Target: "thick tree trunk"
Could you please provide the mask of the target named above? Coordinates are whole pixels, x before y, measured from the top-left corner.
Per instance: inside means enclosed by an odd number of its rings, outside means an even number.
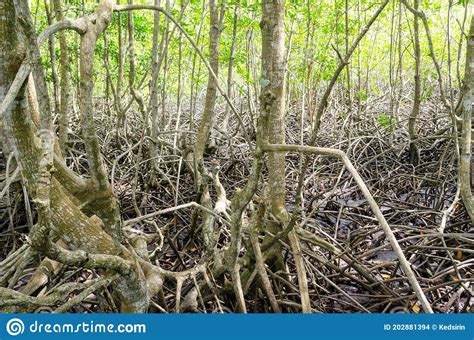
[[[103,32],[110,22],[112,18],[114,2],[108,0],[104,0],[100,4],[96,11],[96,17],[93,21],[89,18],[86,19],[87,32],[81,36],[80,55],[80,90],[79,105],[82,117],[82,128],[84,140],[93,186],[95,192],[91,197],[90,202],[100,212],[100,216],[104,222],[107,232],[114,237],[116,244],[120,243],[121,233],[121,221],[117,203],[113,195],[111,186],[108,180],[107,171],[100,152],[100,148],[94,119],[93,90],[94,83],[93,78],[94,54],[97,40],[99,36]]]
[[[262,0],[262,19],[260,24],[262,35],[262,72],[260,82],[261,87],[260,102],[260,116],[263,132],[263,139],[258,144],[285,144],[285,80],[286,76],[284,19],[285,7],[285,0]],[[276,217],[279,222],[269,224],[269,228],[272,233],[280,232],[281,226],[286,225],[289,219],[285,204],[285,153],[270,152],[266,163],[268,171],[268,183],[267,192],[270,211]],[[311,313],[311,308],[308,292],[305,267],[298,238],[294,231],[290,231],[288,237],[293,254],[297,271],[302,303],[303,313]],[[277,264],[282,265],[280,247],[275,247]]]
[[[472,192],[471,179],[473,168],[471,155],[472,147],[472,114],[474,110],[474,16],[472,16],[470,30],[467,42],[467,47],[464,82],[462,114],[462,129],[461,150],[459,172],[460,190],[464,204],[473,224],[474,224],[474,198]]]
[[[51,168],[47,163],[49,155],[47,140],[44,136],[52,127],[47,125],[51,113],[48,106],[49,100],[42,73],[41,66],[38,62],[39,52],[36,45],[27,3],[21,1],[17,9],[12,1],[1,1],[0,6],[0,36],[0,103],[4,99],[13,82],[21,64],[25,58],[32,58],[38,93],[39,106],[28,100],[34,100],[34,96],[26,96],[26,80],[13,102],[4,112],[2,134],[21,167],[22,178],[30,196],[36,204],[38,212],[38,222],[30,235],[32,247],[36,250],[59,262],[74,265],[82,263],[86,266],[104,268],[117,268],[116,264],[122,263],[123,275],[116,283],[115,287],[120,300],[122,312],[145,312],[148,306],[149,296],[143,272],[130,262],[129,271],[126,267],[129,260],[133,260],[133,256],[125,249],[121,249],[121,258],[113,255],[118,251],[111,236],[104,232],[104,222],[92,213],[90,217],[79,208],[86,206],[91,192],[95,186],[73,175],[61,161],[61,157],[55,157],[54,165],[57,170],[52,178],[47,178]],[[61,247],[55,246],[52,242],[60,239],[71,249],[82,252],[71,252]],[[103,255],[112,260],[107,264],[99,264],[95,261]],[[108,3],[104,1],[96,14],[102,14]],[[39,131],[42,137],[41,146],[37,137]],[[26,28],[19,26],[21,21]],[[98,211],[103,209],[96,205]],[[25,50],[28,45],[30,50]],[[40,124],[41,130],[37,131]]]
[[[271,144],[285,144],[285,124],[284,120],[285,112],[285,100],[286,96],[285,91],[285,48],[284,44],[285,40],[284,23],[284,0],[264,0],[262,3],[262,20],[260,24],[262,33],[262,72],[260,82],[262,87],[262,91],[260,97],[260,114],[268,118],[268,122],[264,128],[265,142]],[[286,220],[285,195],[285,155],[281,153],[269,153],[267,162],[269,189],[271,199],[269,203],[272,214],[282,220]]]
[[[24,48],[19,49],[19,41],[22,37],[16,32],[16,14],[13,1],[0,1],[0,13],[3,13],[0,17],[0,35],[3,39],[0,39],[0,100],[3,101],[10,87],[23,59],[25,58],[26,53]],[[0,118],[6,119],[20,104],[24,105],[25,89],[23,88],[20,92],[19,98],[15,100],[11,107],[3,114],[6,116]],[[12,144],[12,137],[7,130],[11,127],[6,124],[2,124],[3,129],[1,134],[4,139],[4,147]],[[9,151],[17,153],[17,150],[9,150]]]
[[[216,79],[210,75],[208,81],[204,109],[198,130],[196,142],[195,141],[194,155],[196,162],[200,162],[203,158],[204,153],[213,127],[215,123],[216,114],[215,113],[215,108],[217,89]],[[218,75],[219,64],[220,38],[222,27],[223,11],[219,14],[218,0],[209,0],[210,10],[210,43],[209,47],[210,53],[210,61],[209,63],[215,75]]]

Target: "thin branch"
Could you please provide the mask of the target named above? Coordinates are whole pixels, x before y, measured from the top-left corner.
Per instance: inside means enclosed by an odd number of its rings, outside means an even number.
[[[339,64],[338,67],[333,75],[327,88],[323,95],[316,114],[315,119],[315,124],[312,135],[311,144],[314,144],[316,139],[317,133],[319,129],[321,118],[328,103],[329,97],[336,82],[340,74],[345,67],[349,62],[350,58],[360,42],[380,14],[386,6],[390,0],[385,0],[366,25],[362,30],[344,57]]]

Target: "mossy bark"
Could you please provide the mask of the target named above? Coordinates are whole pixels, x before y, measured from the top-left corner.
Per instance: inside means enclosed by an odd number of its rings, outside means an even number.
[[[62,162],[61,157],[56,156],[54,160],[56,171],[50,181],[44,182],[44,171],[45,153],[44,136],[49,114],[44,99],[49,100],[42,76],[42,70],[35,72],[36,89],[39,93],[40,105],[28,102],[35,96],[27,96],[27,81],[23,85],[12,104],[4,113],[2,136],[8,146],[8,150],[12,151],[21,167],[22,181],[33,201],[37,203],[39,220],[37,225],[44,226],[42,220],[49,224],[37,234],[33,230],[32,243],[36,250],[44,253],[49,257],[62,263],[71,264],[77,263],[78,254],[83,254],[88,261],[87,265],[93,268],[102,264],[94,262],[102,256],[109,256],[117,253],[117,247],[112,237],[104,231],[105,223],[108,223],[107,216],[100,218],[93,214],[86,214],[81,208],[80,203],[86,201],[86,192],[91,188],[110,188],[107,177],[101,177],[104,173],[97,174],[97,165],[93,183],[86,182],[74,175]],[[19,8],[11,1],[2,1],[0,5],[0,35],[4,38],[0,39],[0,102],[4,99],[25,57],[34,58],[40,54],[36,47],[31,45],[32,37],[27,37],[24,31],[31,20],[26,2],[20,4]],[[117,257],[108,257],[120,262],[131,269],[116,282],[115,289],[120,298],[122,312],[146,312],[149,300],[148,289],[142,269],[136,264],[136,260],[125,248],[121,247],[121,256],[124,261]],[[111,210],[117,206],[113,195],[95,196],[91,199],[104,205],[94,205],[98,215],[102,215],[98,209]],[[100,19],[107,23],[111,14],[111,2],[103,1],[95,15],[96,25]],[[71,252],[61,247],[51,248],[51,241],[63,240],[69,249],[83,251],[78,253]],[[92,109],[90,100],[83,108]],[[34,238],[43,238],[45,242],[35,242]],[[84,88],[92,90],[89,84],[83,84]],[[26,25],[20,25],[19,15]],[[91,117],[93,111],[89,110],[86,116]],[[40,123],[42,130],[38,130],[37,123]],[[97,25],[89,28],[93,30],[97,29]],[[105,16],[107,8],[110,16]],[[92,205],[88,205],[91,212]],[[45,206],[49,211],[44,211]]]

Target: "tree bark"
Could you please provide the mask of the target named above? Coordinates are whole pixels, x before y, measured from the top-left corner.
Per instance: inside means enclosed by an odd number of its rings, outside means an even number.
[[[262,19],[260,25],[262,33],[262,72],[260,82],[262,88],[260,98],[260,115],[264,116],[268,123],[263,127],[264,133],[265,143],[274,144],[285,144],[285,126],[284,117],[286,92],[285,79],[285,48],[284,44],[285,40],[284,23],[284,0],[266,0],[262,2]],[[270,152],[268,156],[267,164],[268,172],[269,191],[271,192],[270,209],[273,215],[283,220],[287,219],[287,214],[285,206],[285,158],[284,154]]]
[[[57,64],[56,47],[55,38],[53,34],[49,39],[48,43],[49,47],[50,54],[51,68],[51,74],[53,86],[54,106],[54,111],[57,112],[59,108],[60,104],[60,99],[59,78],[57,72]],[[48,23],[48,25],[52,25],[53,21],[52,14],[52,7],[48,4],[47,0],[45,0],[44,5]]]
[[[12,151],[21,167],[23,182],[38,211],[38,222],[30,233],[31,245],[33,249],[60,263],[89,268],[99,268],[117,270],[123,274],[114,286],[121,302],[122,312],[144,312],[148,309],[149,291],[144,279],[143,271],[130,261],[133,257],[125,248],[120,249],[122,257],[112,256],[117,250],[112,237],[103,231],[104,222],[93,214],[89,217],[79,208],[85,206],[93,186],[89,186],[87,181],[82,181],[73,176],[59,157],[55,157],[54,166],[57,170],[51,178],[52,168],[49,160],[52,156],[52,141],[51,111],[49,107],[49,99],[39,58],[39,54],[27,2],[2,1],[0,5],[0,35],[5,38],[0,40],[0,102],[3,102],[21,66],[31,63],[36,82],[39,106],[28,100],[33,100],[34,96],[26,96],[26,81],[24,81],[13,102],[3,113],[2,135],[6,136],[7,149]],[[104,18],[96,14],[101,14],[108,2],[103,2],[96,13],[95,18]],[[54,244],[56,240],[62,240],[71,251]],[[37,137],[38,132],[41,137],[41,145]],[[94,207],[100,212],[101,207]],[[91,21],[87,27],[90,29]]]
[[[256,143],[261,146],[268,144],[285,144],[285,101],[286,95],[285,91],[286,65],[284,20],[285,6],[284,0],[262,0],[262,19],[260,24],[262,35],[262,72],[260,82],[261,87],[260,102],[260,122],[262,131],[261,140]],[[283,226],[289,222],[289,218],[285,203],[286,190],[285,185],[285,153],[270,152],[266,163],[268,171],[268,184],[267,191],[269,208],[272,214],[277,218],[278,222],[269,224],[269,231],[276,234]],[[311,308],[307,284],[306,272],[298,238],[293,230],[287,235],[293,253],[298,277],[303,313],[311,313]],[[275,247],[276,260],[281,264],[281,247]]]
[[[418,15],[414,14],[414,32],[413,39],[414,47],[415,69],[415,75],[414,77],[415,81],[414,98],[412,111],[409,118],[409,124],[408,126],[410,142],[409,149],[409,155],[410,161],[413,165],[417,165],[419,159],[418,150],[416,145],[414,141],[417,137],[416,128],[416,121],[420,111],[421,92],[420,73],[420,61],[421,57],[419,35],[419,22]],[[418,12],[419,0],[414,0],[414,9]]]
[[[472,16],[470,30],[467,42],[467,46],[463,95],[462,118],[461,156],[460,159],[459,173],[460,191],[464,204],[473,224],[474,224],[474,198],[472,192],[471,180],[473,175],[472,173],[473,169],[471,153],[472,149],[472,114],[474,110],[474,16]]]
[[[62,153],[65,154],[67,146],[69,122],[69,103],[70,99],[69,90],[69,85],[70,81],[69,76],[69,55],[67,48],[66,36],[64,31],[59,31],[60,57],[60,104],[58,109],[59,113],[59,142]],[[54,9],[56,20],[57,22],[64,20],[61,7],[61,0],[54,0]]]
[[[230,100],[232,99],[233,93],[233,72],[234,64],[237,32],[238,27],[238,23],[240,4],[239,0],[237,0],[235,4],[233,23],[232,40],[229,58],[228,70],[227,83],[227,94]],[[230,108],[228,104],[226,106],[224,118],[222,125],[222,130],[227,133],[229,120],[230,116]]]
[[[215,123],[216,114],[215,113],[215,107],[217,91],[217,80],[210,75],[208,81],[204,109],[199,126],[194,149],[194,156],[197,163],[201,162],[213,127]],[[220,43],[221,29],[222,31],[223,9],[219,15],[218,0],[209,0],[210,10],[210,43],[209,47],[210,55],[210,61],[209,63],[215,75],[218,76],[219,64]],[[222,3],[222,9],[224,8],[224,4]]]
[[[114,3],[110,0],[104,0],[100,4],[96,11],[94,19],[86,18],[87,32],[81,36],[80,53],[80,90],[79,105],[82,117],[82,128],[87,157],[92,180],[94,193],[90,201],[100,213],[99,216],[104,222],[107,232],[113,237],[117,245],[120,243],[121,233],[121,226],[120,213],[108,179],[107,171],[100,152],[100,148],[94,119],[93,94],[93,88],[94,84],[93,79],[94,54],[98,36],[106,29],[112,18]]]

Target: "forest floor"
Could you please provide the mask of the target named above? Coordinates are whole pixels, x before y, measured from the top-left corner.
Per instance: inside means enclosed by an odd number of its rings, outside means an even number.
[[[325,114],[316,145],[344,150],[362,177],[394,232],[422,287],[436,312],[455,313],[472,311],[473,252],[474,230],[458,196],[456,178],[456,154],[449,119],[440,115],[442,105],[434,99],[424,102],[417,122],[419,134],[417,143],[420,153],[418,165],[411,165],[408,155],[407,113],[410,109],[410,100],[401,101],[398,122],[388,121],[384,112],[391,112],[386,95],[378,98],[371,97],[358,109],[355,103],[349,115],[343,101],[336,96]],[[313,158],[305,177],[304,201],[299,220],[302,228],[337,248],[337,252],[326,249],[309,238],[302,238],[303,253],[308,275],[309,290],[314,310],[325,313],[346,312],[420,312],[420,308],[394,253],[363,195],[342,162],[323,156]],[[115,118],[99,105],[97,110],[103,114],[97,117],[102,150],[124,220],[196,200],[193,176],[183,160],[184,142],[189,146],[193,138],[191,133],[176,134],[162,133],[159,158],[150,159],[147,144],[142,139],[142,123],[138,113],[131,113],[125,130],[118,138],[115,132]],[[153,221],[160,228],[163,238],[148,246],[153,258],[165,269],[182,270],[195,266],[202,254],[202,242],[197,228],[199,218],[192,209],[183,209],[155,217]],[[230,198],[236,189],[244,185],[250,170],[252,159],[251,150],[240,134],[229,138],[216,132],[217,146],[206,155],[206,163],[219,165],[221,181]],[[0,261],[25,242],[29,223],[34,220],[34,213],[25,201],[25,194],[18,180],[0,201]],[[297,281],[290,252],[284,246],[288,273],[269,273],[284,312],[299,312]],[[288,110],[286,143],[292,144],[309,143],[310,129],[300,130],[301,103],[291,102]],[[197,312],[235,312],[234,300],[221,293],[227,291],[224,283],[217,283],[222,288],[204,296],[202,305],[193,309]],[[301,158],[296,154],[287,154],[287,205],[290,213],[294,210]],[[69,166],[79,173],[86,174],[87,165],[76,123],[70,135]],[[271,308],[261,291],[244,288],[248,311],[253,312],[270,312]],[[81,281],[96,275],[93,271],[64,268],[63,273],[48,283],[47,291],[62,279]],[[99,297],[92,296],[74,308],[76,312],[113,312],[113,307],[99,303]],[[24,285],[37,266],[39,259],[35,258],[29,262],[15,288]],[[175,283],[169,283],[164,290],[164,300],[172,307],[175,302]],[[222,245],[229,239],[228,226],[217,221]],[[133,226],[145,232],[153,232],[153,224],[146,221]],[[5,179],[7,160],[0,156],[0,183]],[[183,297],[196,283],[188,279],[183,286]],[[366,275],[354,269],[349,260],[367,269]],[[262,187],[257,195],[265,195],[266,188]],[[230,131],[235,131],[237,124],[232,122]],[[171,117],[167,126],[176,126]],[[189,122],[180,122],[181,126],[188,126]]]

